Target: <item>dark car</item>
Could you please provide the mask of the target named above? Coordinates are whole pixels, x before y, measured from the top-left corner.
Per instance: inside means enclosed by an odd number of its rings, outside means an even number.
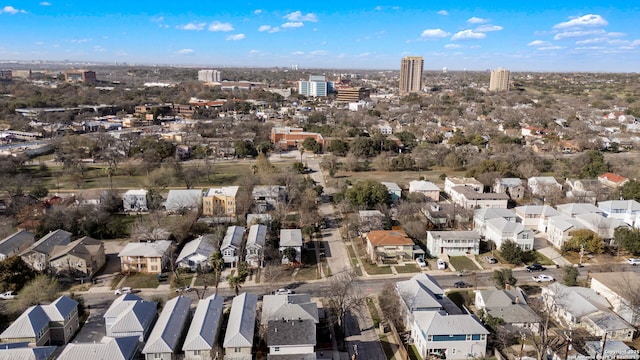
[[[546,270],[546,267],[542,266],[541,264],[535,263],[526,267],[526,271],[530,272],[537,271],[542,271]]]
[[[466,288],[471,287],[471,285],[463,281],[458,281],[454,283],[454,287],[457,288]]]

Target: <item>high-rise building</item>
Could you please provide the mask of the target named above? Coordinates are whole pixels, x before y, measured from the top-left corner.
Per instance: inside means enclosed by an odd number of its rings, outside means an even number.
[[[217,70],[203,69],[205,70],[202,70],[198,71],[198,81],[209,82],[221,82],[221,72]]]
[[[400,94],[405,94],[413,92],[420,92],[422,89],[422,78],[424,63],[423,58],[418,56],[403,57],[401,61],[399,90]]]
[[[94,71],[86,70],[68,70],[63,72],[66,82],[76,82],[93,83],[97,82],[96,74]]]
[[[298,81],[298,92],[302,95],[314,97],[326,97],[330,93],[334,91],[334,82],[327,82],[325,76],[311,75],[308,81]]]
[[[492,91],[508,91],[509,89],[510,75],[510,71],[502,68],[498,68],[497,70],[492,70],[491,72],[489,90]]]

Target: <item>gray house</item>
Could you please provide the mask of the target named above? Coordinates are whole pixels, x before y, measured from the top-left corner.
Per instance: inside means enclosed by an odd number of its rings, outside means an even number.
[[[115,300],[107,310],[104,315],[106,335],[113,337],[119,337],[136,336],[141,342],[145,341],[150,332],[157,315],[157,303],[152,301],[145,301],[133,294],[124,294]]]
[[[56,346],[45,346],[29,347],[27,342],[20,343],[3,343],[0,349],[0,360],[28,359],[31,360],[49,360],[53,358],[53,354],[57,348]]]
[[[86,343],[71,343],[67,345],[57,359],[62,360],[93,359],[111,359],[134,360],[138,354],[139,350],[139,339],[135,336],[117,338],[109,337],[103,337],[100,342]]]
[[[282,260],[282,264],[286,264],[291,263],[289,259],[286,255],[286,250],[290,248],[295,250],[295,262],[300,263],[301,261],[301,257],[303,242],[301,229],[281,229],[280,234],[280,239],[279,250],[283,255]]]
[[[225,353],[225,358],[230,358],[236,360],[251,360],[255,327],[256,316],[257,296],[253,294],[243,293],[233,299],[223,345]]]
[[[53,251],[56,246],[63,246],[67,245],[71,242],[72,234],[64,230],[60,229],[53,231],[43,237],[26,250],[20,255],[25,262],[36,271],[43,271],[48,269],[50,256],[52,255]]]
[[[35,235],[25,230],[20,230],[7,237],[0,241],[0,262],[12,256],[17,256],[18,254],[34,244],[35,240]]]
[[[198,211],[201,207],[203,194],[201,189],[173,189],[168,191],[167,199],[165,202],[165,209],[170,213],[183,213],[187,211]]]
[[[286,201],[286,189],[284,186],[272,185],[255,185],[252,191],[252,197],[254,201],[256,208],[259,213],[275,209],[278,204]]]
[[[176,259],[177,267],[189,269],[195,272],[199,265],[205,268],[209,266],[209,258],[213,252],[217,250],[214,244],[214,239],[212,235],[208,234],[209,235],[203,235],[185,244],[182,250]]]
[[[245,261],[252,267],[261,267],[263,263],[264,253],[264,249],[266,241],[267,227],[264,225],[252,225],[250,228],[245,248]]]
[[[147,360],[173,360],[177,359],[177,353],[181,348],[181,343],[184,338],[187,323],[190,318],[190,309],[191,299],[182,295],[167,301],[144,347],[142,352]]]
[[[224,298],[215,294],[207,298],[199,301],[197,307],[193,316],[193,320],[186,336],[182,350],[185,351],[185,360],[208,360],[212,359],[211,350],[216,346],[219,335],[222,322],[222,315],[224,307]]]
[[[239,260],[240,253],[243,242],[245,228],[241,226],[229,226],[227,230],[220,247],[220,251],[222,255],[224,262],[232,267],[236,266]]]

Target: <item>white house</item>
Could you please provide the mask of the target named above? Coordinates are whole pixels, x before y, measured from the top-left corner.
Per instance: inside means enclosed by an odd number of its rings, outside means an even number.
[[[137,336],[140,342],[144,342],[149,334],[157,315],[157,303],[152,301],[146,301],[133,294],[125,294],[115,299],[103,316],[105,323],[106,336],[116,337]]]
[[[484,358],[486,351],[487,337],[489,333],[475,316],[467,314],[451,315],[437,311],[414,312],[414,321],[410,328],[412,338],[421,357],[426,359],[431,355],[441,358],[454,359]]]
[[[499,193],[481,193],[474,191],[471,187],[465,186],[455,186],[450,189],[451,200],[456,204],[466,209],[493,208],[502,208],[506,209],[508,205],[509,197],[508,195]]]
[[[484,185],[474,178],[466,178],[450,177],[446,177],[445,182],[444,189],[445,193],[451,196],[451,191],[454,187],[461,186],[469,187],[474,191],[479,193],[483,192]]]
[[[185,360],[209,360],[213,359],[211,350],[216,346],[223,320],[222,315],[224,307],[224,299],[219,295],[215,294],[199,301],[193,316],[193,320],[190,325],[182,349],[185,353]]]
[[[244,235],[245,228],[241,226],[229,226],[227,230],[220,247],[220,251],[222,255],[224,262],[234,268],[238,263],[240,254],[239,254],[241,247],[243,243]]]
[[[605,217],[601,215],[593,213],[589,213],[585,214],[580,214],[575,216],[575,218],[582,223],[584,227],[592,231],[602,238],[606,241],[611,241],[614,237],[614,232],[616,228],[621,227],[629,227],[629,225],[621,220],[615,218],[611,218]]]
[[[640,274],[630,271],[622,272],[591,273],[591,277],[590,288],[600,295],[607,299],[612,306],[612,310],[626,321],[636,327],[640,325],[640,310],[637,305],[640,288]]]
[[[437,202],[439,201],[440,193],[440,188],[436,185],[430,181],[418,180],[414,180],[409,183],[409,193],[421,193],[427,198]]]
[[[123,195],[123,208],[125,212],[141,212],[148,211],[147,200],[147,195],[148,191],[143,189],[136,190],[130,190],[126,191]]]
[[[208,235],[203,235],[185,244],[182,250],[175,261],[179,268],[186,268],[192,271],[196,271],[199,266],[206,268],[209,266],[209,259],[212,253],[217,250],[214,244],[214,237],[209,233]]]
[[[525,187],[521,178],[496,178],[493,188],[495,193],[504,193],[508,195],[512,199],[521,199],[524,197]]]
[[[510,209],[496,208],[485,208],[481,209],[474,210],[474,230],[478,232],[481,236],[485,236],[486,228],[486,222],[491,219],[498,218],[503,218],[508,221],[515,222],[517,221],[517,216],[514,211]]]
[[[558,249],[562,249],[563,245],[572,237],[571,233],[578,229],[586,229],[585,225],[580,220],[563,215],[548,218],[547,231],[546,232],[548,240]]]
[[[524,251],[528,251],[533,249],[534,241],[534,235],[532,230],[526,227],[521,223],[512,222],[502,218],[487,219],[486,226],[485,238],[494,242],[499,249],[505,241],[510,240],[514,242]]]
[[[262,213],[266,211],[275,209],[277,205],[286,201],[286,189],[284,186],[274,185],[256,185],[252,190],[252,196],[253,200],[258,212]]]
[[[183,213],[186,211],[197,211],[201,208],[203,195],[202,190],[198,189],[170,189],[165,202],[165,208],[168,213]]]
[[[556,206],[556,208],[561,214],[566,216],[573,217],[577,215],[591,213],[599,214],[605,216],[604,212],[596,206],[592,204],[584,203],[568,203],[566,204],[561,204]]]
[[[402,189],[400,188],[398,184],[391,182],[382,182],[380,183],[386,187],[392,201],[395,202],[399,201],[401,198]]]
[[[545,176],[547,177],[532,177],[527,180],[527,185],[532,194],[542,196],[549,194],[554,191],[562,191],[562,185],[553,177]]]
[[[264,253],[264,249],[266,241],[267,228],[265,225],[257,224],[250,227],[245,248],[245,261],[252,267],[259,267],[263,266]]]
[[[185,332],[187,328],[187,324],[191,316],[190,310],[191,298],[183,296],[178,296],[166,302],[160,315],[142,351],[146,360],[173,360],[178,359],[178,354],[181,350]]]
[[[427,231],[427,250],[430,252],[431,256],[439,256],[445,254],[449,256],[463,256],[467,254],[479,255],[480,237],[478,231]]]
[[[286,264],[290,263],[290,259],[286,256],[285,251],[290,248],[295,250],[295,262],[300,263],[302,251],[303,241],[301,229],[281,229],[280,234],[280,239],[279,250],[282,255],[282,264]]]
[[[603,201],[598,204],[598,208],[604,212],[606,217],[610,218],[614,218],[623,221],[631,226],[639,227],[635,222],[640,214],[640,203],[634,200],[612,200],[610,201]]]
[[[243,293],[233,298],[226,331],[223,342],[223,346],[225,354],[225,358],[231,358],[235,360],[251,360],[256,321],[257,297],[255,294]]]
[[[548,205],[523,205],[515,208],[516,215],[524,225],[532,229],[542,232],[546,232],[546,228],[548,220],[551,217],[561,215],[560,212]]]

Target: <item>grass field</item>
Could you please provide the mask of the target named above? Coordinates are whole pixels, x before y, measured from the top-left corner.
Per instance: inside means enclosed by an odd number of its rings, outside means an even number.
[[[444,181],[440,179],[441,174],[445,174],[448,176],[465,176],[465,171],[454,171],[447,168],[435,168],[428,171],[408,171],[396,172],[374,171],[351,172],[339,170],[334,178],[325,177],[328,187],[335,187],[339,188],[345,185],[346,180],[354,183],[360,180],[371,179],[382,182],[394,182],[403,187],[407,187],[410,181],[420,179],[420,177],[432,182],[441,187],[444,187]]]
[[[159,283],[157,274],[150,274],[136,273],[138,274],[133,274],[126,276],[125,281],[124,279],[123,287],[130,287],[134,289],[147,288],[157,288],[159,285]]]
[[[420,268],[415,264],[409,263],[402,266],[394,266],[397,272],[402,274],[407,273],[416,273],[420,272]]]
[[[454,256],[450,257],[450,262],[453,267],[458,271],[460,271],[464,269],[469,270],[478,270],[478,268],[473,261],[465,256]]]

